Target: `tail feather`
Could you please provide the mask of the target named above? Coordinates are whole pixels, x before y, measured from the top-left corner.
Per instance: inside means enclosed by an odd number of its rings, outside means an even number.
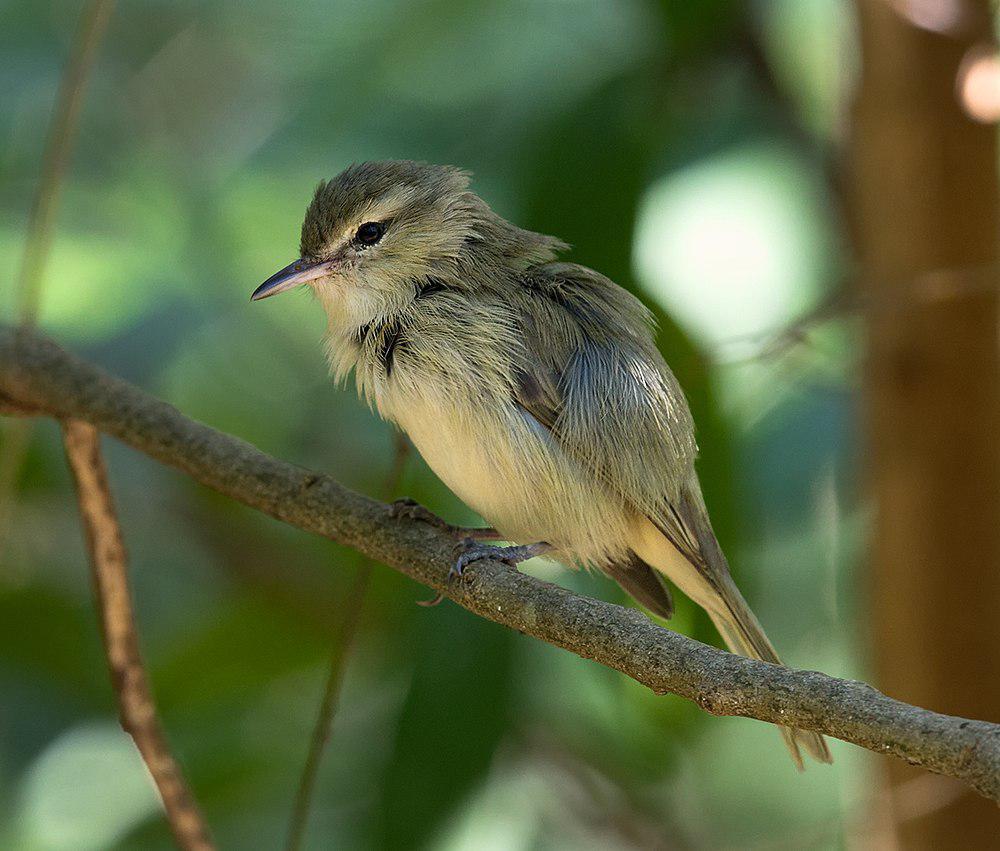
[[[732,652],[774,664],[783,664],[759,622],[730,578],[726,576],[718,585],[719,597],[725,608],[708,611],[724,641]],[[805,749],[817,762],[832,764],[832,756],[823,737],[819,733],[784,727],[779,728],[786,746],[798,770],[805,770],[800,749]]]
[[[727,561],[712,530],[697,481],[693,478],[682,491],[678,501],[666,515],[641,527],[632,548],[646,562],[662,573],[708,612],[730,650],[735,653],[774,664],[782,664],[771,642],[731,578]],[[803,770],[802,749],[822,764],[833,761],[823,736],[815,732],[778,727],[797,769]]]

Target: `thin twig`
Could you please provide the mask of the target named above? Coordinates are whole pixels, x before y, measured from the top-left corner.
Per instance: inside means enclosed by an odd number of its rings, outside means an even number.
[[[89,0],[81,13],[70,57],[62,78],[43,155],[40,180],[28,217],[23,255],[16,284],[19,320],[28,327],[35,324],[40,303],[42,277],[51,244],[62,181],[68,167],[77,131],[85,87],[114,6],[114,0]],[[19,420],[8,424],[3,451],[0,455],[0,554],[3,549],[11,524],[14,490],[30,444],[32,424],[31,420]]]
[[[169,824],[179,846],[187,851],[210,851],[214,848],[205,822],[186,784],[180,767],[171,752],[159,720],[140,652],[128,577],[127,557],[101,451],[99,432],[91,424],[77,420],[69,420],[62,423],[64,445],[74,479],[88,547],[106,654],[118,702],[122,727],[132,738],[158,789]]]
[[[864,315],[896,314],[955,299],[968,298],[1000,289],[1000,264],[984,263],[971,265],[936,268],[910,274],[904,279],[882,279],[878,288],[871,287],[871,274],[861,269],[854,277],[838,282],[834,289],[819,303],[777,330],[738,335],[722,342],[715,360],[733,365],[776,359],[807,340],[810,332],[832,321]],[[737,347],[742,349],[750,346],[748,353],[730,357],[721,350]]]
[[[297,851],[302,844],[323,753],[330,738],[345,670],[357,633],[365,598],[369,587],[374,564],[370,559],[363,558],[358,565],[350,588],[342,605],[343,618],[331,654],[328,673],[317,718],[311,738],[309,749],[300,779],[290,821],[286,847],[287,851]],[[395,449],[391,468],[382,489],[382,497],[390,500],[399,487],[409,450],[409,444],[402,432],[394,432]]]
[[[114,6],[114,0],[90,0],[82,11],[71,55],[61,81],[43,157],[40,182],[29,214],[24,252],[17,283],[19,318],[28,325],[36,321],[40,303],[41,282],[52,239],[60,192],[77,132],[85,87]]]
[[[639,611],[580,596],[517,571],[492,558],[473,563],[461,582],[448,578],[455,554],[455,538],[430,524],[402,516],[387,505],[350,491],[329,477],[277,460],[243,441],[186,418],[168,404],[70,354],[40,335],[0,325],[0,392],[25,410],[42,410],[59,419],[83,419],[159,461],[188,473],[201,483],[284,522],[351,547],[437,591],[477,615],[613,668],[660,694],[673,693],[691,700],[712,714],[750,717],[784,726],[819,732],[963,780],[985,797],[1000,801],[1000,724],[948,716],[891,699],[867,684],[778,666],[723,652],[654,624]]]

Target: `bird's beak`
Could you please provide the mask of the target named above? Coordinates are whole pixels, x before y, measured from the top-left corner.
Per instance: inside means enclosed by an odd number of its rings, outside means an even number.
[[[255,289],[251,296],[252,301],[263,299],[310,282],[328,274],[332,266],[332,261],[311,261],[299,258],[270,277]]]

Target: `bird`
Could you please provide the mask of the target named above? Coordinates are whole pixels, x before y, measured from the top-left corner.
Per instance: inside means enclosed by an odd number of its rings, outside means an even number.
[[[695,467],[698,450],[692,416],[680,385],[655,345],[653,316],[638,298],[595,270],[557,259],[569,247],[560,239],[521,228],[501,217],[471,188],[471,174],[453,166],[396,160],[356,162],[316,189],[302,223],[299,257],[263,282],[250,296],[254,302],[303,285],[310,288],[326,313],[325,349],[332,376],[342,382],[353,372],[359,396],[404,432],[442,482],[492,526],[468,532],[451,574],[460,577],[475,560],[494,556],[513,566],[535,555],[603,572],[654,615],[668,620],[673,612],[672,585],[705,609],[731,652],[775,664],[782,662],[736,585],[711,525]],[[781,726],[782,736],[797,768],[803,770],[802,750],[824,764],[833,760],[821,734]],[[436,515],[405,501],[400,509],[433,522]]]

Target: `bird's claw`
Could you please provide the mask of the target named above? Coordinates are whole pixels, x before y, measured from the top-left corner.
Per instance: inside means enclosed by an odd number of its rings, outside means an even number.
[[[494,556],[496,551],[502,548],[483,545],[468,536],[459,545],[462,549],[449,571],[448,576],[449,581],[463,578],[465,569],[470,563]]]
[[[526,559],[544,552],[541,548],[549,545],[505,546],[499,546],[484,544],[471,537],[467,537],[459,544],[463,549],[450,569],[448,576],[449,580],[463,577],[465,569],[468,565],[476,561],[486,559],[494,559],[515,568]]]
[[[426,523],[437,528],[448,529],[452,528],[448,523],[413,499],[405,497],[393,501],[390,506],[390,516],[395,519],[407,519]]]
[[[500,534],[491,527],[482,528],[455,526],[444,520],[411,498],[404,497],[396,500],[390,504],[389,510],[390,516],[394,519],[405,519],[422,522],[442,531],[453,538],[467,538],[497,540]]]

